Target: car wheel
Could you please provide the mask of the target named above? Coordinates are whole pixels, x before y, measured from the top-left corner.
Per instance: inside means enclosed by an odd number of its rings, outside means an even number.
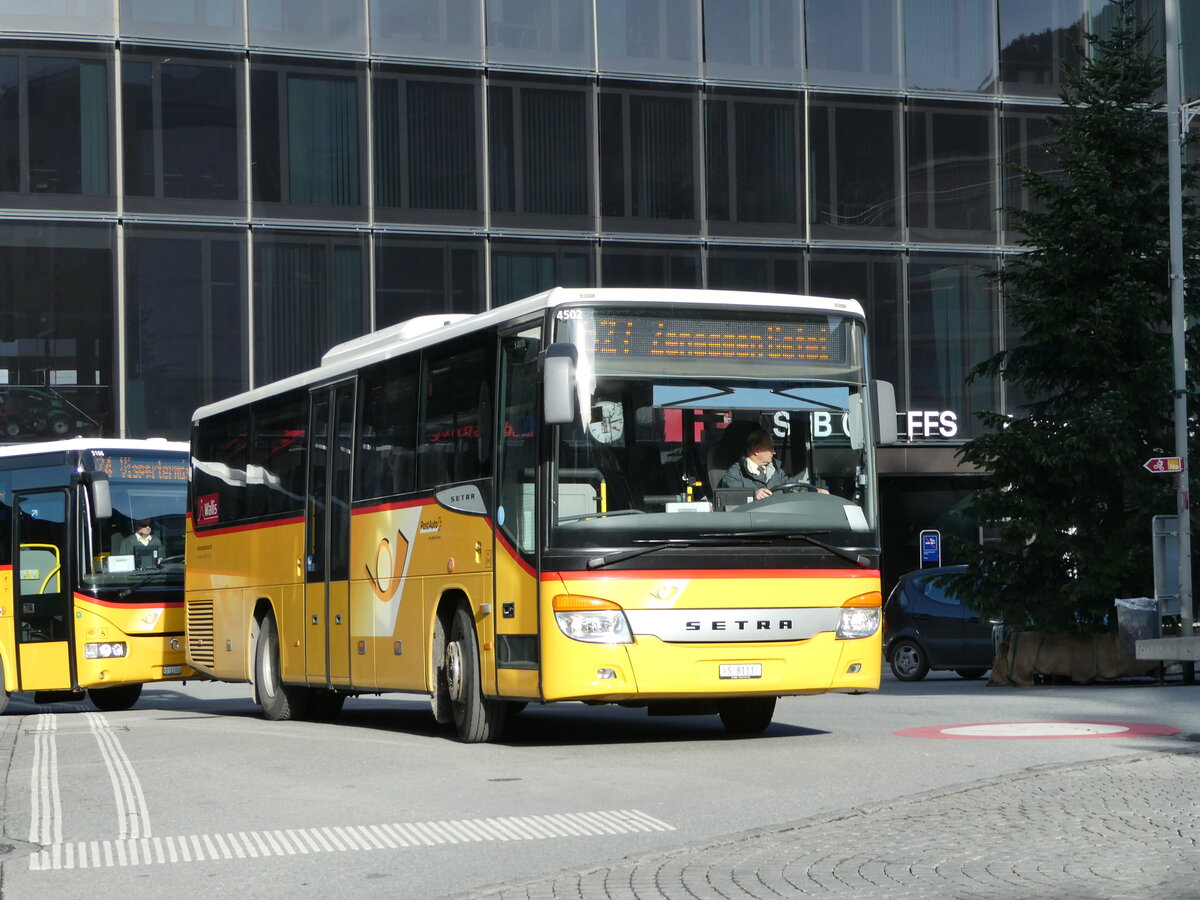
[[[919,681],[925,677],[929,670],[928,660],[923,647],[913,640],[907,639],[901,639],[893,645],[889,660],[892,671],[896,678],[902,681],[911,682]]]
[[[968,680],[976,680],[982,677],[989,670],[982,668],[962,668],[954,671],[962,678]]]

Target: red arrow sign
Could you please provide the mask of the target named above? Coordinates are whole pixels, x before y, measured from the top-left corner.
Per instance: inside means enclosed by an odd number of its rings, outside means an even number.
[[[1144,468],[1153,473],[1178,473],[1183,471],[1183,459],[1180,457],[1156,457],[1148,460],[1143,464]]]

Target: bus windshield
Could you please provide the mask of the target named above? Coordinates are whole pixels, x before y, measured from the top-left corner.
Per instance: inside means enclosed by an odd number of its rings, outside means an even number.
[[[186,457],[148,454],[92,451],[92,469],[107,474],[111,501],[111,517],[99,518],[94,503],[89,502],[84,528],[83,582],[97,588],[137,587],[141,585],[182,586],[184,575],[184,522],[187,505],[188,465]]]
[[[876,501],[869,441],[862,327],[858,318],[808,311],[784,319],[780,313],[706,316],[703,310],[661,316],[586,308],[559,312],[557,341],[575,345],[579,416],[574,424],[559,426],[551,474],[551,547],[613,550],[649,542],[731,543],[805,534],[842,547],[877,547]],[[764,445],[775,451],[749,461],[746,456]]]

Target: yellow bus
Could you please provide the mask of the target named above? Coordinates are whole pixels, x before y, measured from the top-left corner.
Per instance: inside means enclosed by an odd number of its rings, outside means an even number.
[[[184,662],[184,536],[189,468],[187,444],[160,440],[114,440],[77,438],[53,442],[0,446],[0,678],[0,712],[13,692],[33,692],[38,703],[89,697],[100,710],[125,710],[137,702],[144,683],[194,675]]]
[[[889,386],[869,378],[863,312],[855,301],[740,292],[558,288],[475,316],[427,315],[331,348],[318,368],[201,408],[194,414],[186,589],[188,664],[216,679],[249,682],[268,719],[335,716],[348,695],[394,691],[427,694],[435,717],[468,742],[497,740],[509,716],[531,702],[577,701],[646,707],[652,714],[715,713],[733,733],[765,730],[780,696],[876,690],[881,665],[878,501],[873,444],[895,438],[895,403]],[[770,434],[789,482],[762,499],[720,484],[756,427]]]

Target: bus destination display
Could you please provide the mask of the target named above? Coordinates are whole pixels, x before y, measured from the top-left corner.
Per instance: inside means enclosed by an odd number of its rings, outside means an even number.
[[[811,362],[846,363],[845,329],[831,327],[830,319],[812,317],[788,322],[729,319],[723,320],[656,317],[597,315],[594,320],[594,335],[591,340],[593,352],[602,357],[723,359],[768,362]]]

